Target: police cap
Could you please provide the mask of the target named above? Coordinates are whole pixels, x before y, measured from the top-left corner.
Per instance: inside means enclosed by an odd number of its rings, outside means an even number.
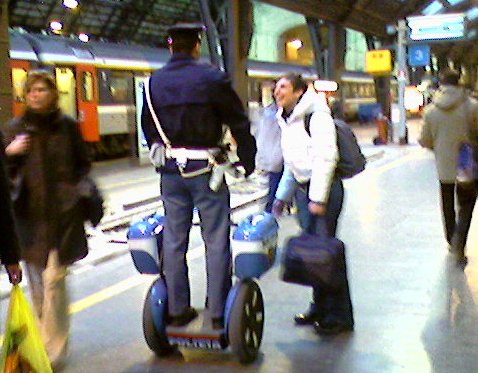
[[[168,33],[173,42],[176,37],[196,37],[199,41],[201,38],[201,32],[206,30],[204,25],[200,23],[190,23],[182,22],[174,25],[168,28]]]

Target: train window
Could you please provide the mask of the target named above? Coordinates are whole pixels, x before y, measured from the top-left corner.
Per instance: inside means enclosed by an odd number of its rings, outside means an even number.
[[[342,82],[342,90],[344,98],[350,98],[351,96],[351,83],[347,82]]]
[[[125,102],[128,96],[128,82],[125,78],[121,77],[111,77],[110,84],[110,92],[114,102],[121,103]]]
[[[16,102],[24,102],[24,86],[26,81],[27,75],[27,71],[21,68],[13,68],[12,71],[12,90],[13,100]]]
[[[87,102],[92,102],[94,97],[93,94],[94,85],[93,82],[93,76],[91,72],[82,72],[81,79],[81,95],[82,101]]]

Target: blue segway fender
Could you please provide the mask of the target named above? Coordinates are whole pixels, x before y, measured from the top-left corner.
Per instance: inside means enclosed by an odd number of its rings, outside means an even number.
[[[237,281],[231,288],[228,293],[226,300],[224,311],[224,323],[225,333],[226,337],[228,335],[228,331],[229,321],[231,316],[232,308],[234,304],[234,302],[237,296],[238,291],[241,285],[241,281]]]
[[[164,281],[160,276],[153,284],[150,289],[150,297],[152,318],[156,329],[159,333],[164,334],[166,327],[167,303],[167,289]]]

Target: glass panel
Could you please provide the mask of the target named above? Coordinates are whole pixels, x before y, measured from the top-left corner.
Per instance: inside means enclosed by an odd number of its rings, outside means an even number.
[[[439,12],[443,9],[443,5],[437,0],[435,0],[435,1],[425,8],[422,12],[422,14],[427,15],[431,15],[435,14]]]
[[[469,20],[473,20],[478,17],[478,7],[473,7],[475,8],[472,8],[466,12],[466,16],[468,19]]]
[[[82,72],[82,81],[81,88],[82,101],[87,102],[92,102],[93,100],[93,77],[91,72]]]
[[[114,77],[113,75],[110,79],[110,91],[113,102],[118,103],[123,103],[127,100],[128,96],[128,81],[126,78],[122,77]]]
[[[23,69],[19,68],[13,68],[12,71],[12,90],[13,100],[17,102],[23,102],[25,101],[24,96],[24,86],[26,81],[27,75],[27,71]]]
[[[447,0],[452,6],[453,4],[453,6],[458,4],[464,1],[465,0]]]
[[[302,14],[296,13],[258,1],[253,1],[254,30],[249,53],[249,58],[255,60],[270,62],[280,62],[297,64],[309,66],[313,64],[314,53],[309,33],[305,18]]]
[[[365,67],[365,56],[367,49],[366,40],[364,34],[350,29],[346,29],[346,41],[345,64],[345,69],[349,71],[364,71]]]

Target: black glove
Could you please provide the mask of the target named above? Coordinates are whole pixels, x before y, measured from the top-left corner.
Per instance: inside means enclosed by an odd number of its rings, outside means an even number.
[[[244,166],[245,172],[245,176],[246,178],[253,173],[255,169],[255,165],[252,165],[248,167],[246,166]]]

